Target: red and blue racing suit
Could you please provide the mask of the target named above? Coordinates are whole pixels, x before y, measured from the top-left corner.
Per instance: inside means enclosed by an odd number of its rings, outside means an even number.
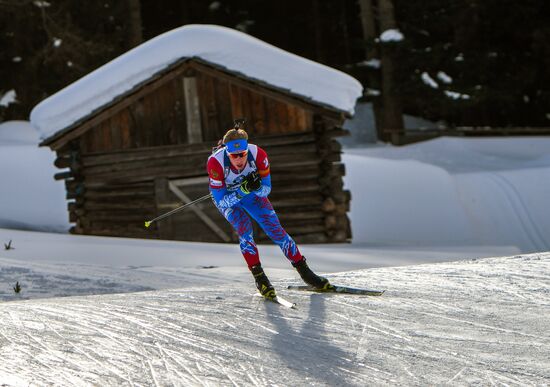
[[[266,152],[255,144],[248,144],[248,156],[247,163],[244,169],[239,171],[233,168],[224,148],[219,149],[210,156],[207,163],[207,169],[210,179],[209,188],[218,209],[229,222],[238,234],[241,252],[250,268],[260,263],[258,250],[253,237],[252,218],[260,225],[268,237],[280,247],[287,259],[294,263],[302,259],[302,255],[293,239],[284,230],[273,207],[268,198],[271,188],[270,168]],[[245,176],[255,171],[259,174],[262,183],[260,189],[244,196],[239,192],[239,188]]]

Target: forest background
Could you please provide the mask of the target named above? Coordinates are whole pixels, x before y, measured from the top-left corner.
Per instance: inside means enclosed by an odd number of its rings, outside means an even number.
[[[550,126],[550,3],[546,0],[424,0],[420,2],[401,0],[301,0],[233,0],[229,1],[173,0],[76,1],[72,0],[0,0],[0,121],[27,119],[32,108],[40,101],[135,46],[164,32],[186,24],[215,24],[235,28],[283,49],[343,71],[357,78],[366,88],[361,100],[373,102],[378,127],[388,129],[402,128],[402,113],[419,116],[447,127],[460,126],[526,127]]]

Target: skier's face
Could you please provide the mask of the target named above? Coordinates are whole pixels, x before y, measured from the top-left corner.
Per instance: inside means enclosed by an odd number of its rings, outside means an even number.
[[[244,151],[244,152],[229,154],[229,159],[233,167],[239,170],[243,169],[246,165],[247,159],[247,155],[248,151]]]

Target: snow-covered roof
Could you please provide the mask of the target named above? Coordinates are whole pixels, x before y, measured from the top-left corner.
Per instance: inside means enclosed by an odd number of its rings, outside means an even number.
[[[197,58],[275,87],[289,90],[290,93],[309,99],[314,103],[323,104],[353,115],[356,99],[362,94],[362,86],[356,79],[342,72],[283,50],[244,33],[229,28],[212,25],[187,25],[165,33],[146,42],[111,61],[41,102],[31,112],[30,121],[40,132],[43,139],[50,137],[92,113],[174,63],[185,58]]]

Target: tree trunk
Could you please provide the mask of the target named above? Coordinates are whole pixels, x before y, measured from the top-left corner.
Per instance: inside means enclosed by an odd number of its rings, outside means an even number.
[[[321,63],[324,63],[325,61],[323,50],[324,43],[322,39],[322,23],[321,25],[322,19],[320,14],[319,5],[319,0],[312,0],[312,5],[313,23],[315,42],[315,48],[316,60]]]
[[[359,0],[360,12],[360,17],[363,33],[363,39],[365,43],[365,52],[366,60],[379,59],[380,57],[377,47],[374,43],[377,36],[377,31],[373,4],[373,0]],[[379,139],[384,140],[384,134],[382,131],[382,115],[380,98],[377,96],[372,96],[371,98],[375,120],[376,132]],[[367,87],[372,89],[379,90],[381,86],[380,73],[378,69],[373,68],[369,68],[367,76]]]
[[[366,47],[366,58],[367,60],[375,58],[378,58],[378,53],[375,47],[372,43],[377,36],[376,29],[375,16],[373,6],[373,0],[359,0],[360,12],[360,16],[362,27],[364,40],[369,43]]]
[[[128,14],[128,46],[131,48],[143,43],[142,26],[141,9],[140,0],[127,0]]]
[[[399,132],[404,128],[401,98],[397,89],[397,85],[395,80],[396,62],[395,58],[396,48],[394,47],[395,43],[385,43],[381,42],[381,49],[382,107],[383,111],[382,120],[382,128],[384,132],[391,131],[392,142],[395,143],[398,141]],[[394,13],[393,0],[379,0],[379,11],[380,29],[381,33],[387,30],[396,28],[396,23]]]

